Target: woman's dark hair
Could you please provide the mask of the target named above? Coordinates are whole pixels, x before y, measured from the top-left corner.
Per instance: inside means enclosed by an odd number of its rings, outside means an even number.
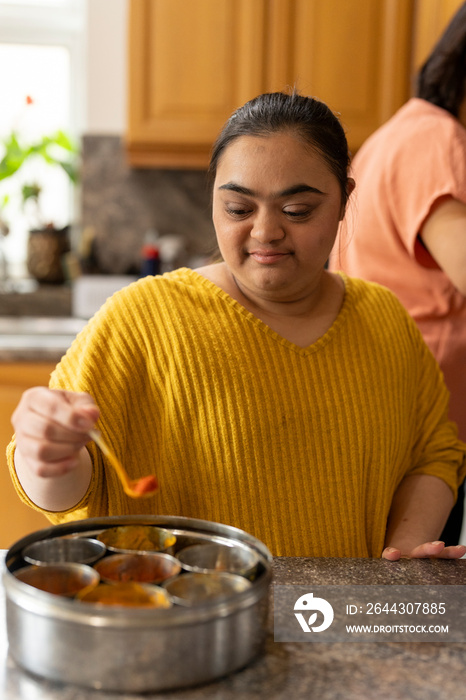
[[[456,13],[420,70],[418,75],[416,87],[416,96],[444,109],[457,118],[459,114],[459,109],[465,95],[466,79],[466,1]]]
[[[327,163],[339,182],[342,194],[342,201],[345,205],[348,197],[347,188],[348,170],[350,159],[345,133],[338,119],[324,103],[314,98],[299,95],[295,92],[288,94],[280,92],[262,94],[251,100],[235,111],[226,123],[213,146],[208,174],[211,184],[214,181],[219,161],[226,148],[236,139],[242,136],[264,136],[283,131],[293,132],[320,154]]]

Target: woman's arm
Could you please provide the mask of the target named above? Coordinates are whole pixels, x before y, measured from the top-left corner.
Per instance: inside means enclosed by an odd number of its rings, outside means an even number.
[[[437,477],[425,474],[407,476],[401,483],[396,492],[393,499],[388,521],[385,548],[381,557],[395,561],[402,557],[423,558],[433,557],[440,558],[459,558],[466,554],[466,546],[461,545],[453,546],[447,546],[437,540],[446,522],[454,502],[453,494],[447,484]]]
[[[18,478],[25,492],[36,505],[45,510],[53,512],[58,512],[67,510],[78,504],[87,491],[91,479],[92,467],[90,456],[85,447],[80,450],[77,466],[72,471],[50,478],[40,476],[32,471],[18,449],[15,450],[15,467]]]
[[[420,237],[434,259],[460,293],[466,296],[466,204],[452,198],[444,200],[434,209],[425,222],[420,233]]]

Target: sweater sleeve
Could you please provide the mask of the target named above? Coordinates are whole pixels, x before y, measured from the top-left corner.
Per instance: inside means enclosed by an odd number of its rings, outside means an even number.
[[[76,338],[73,343],[52,374],[49,388],[90,393],[101,411],[97,427],[128,470],[133,479],[148,473],[148,468],[141,458],[128,460],[128,436],[141,433],[145,421],[138,416],[138,407],[143,403],[144,389],[149,383],[147,358],[145,354],[147,325],[138,303],[144,305],[142,293],[117,293],[107,301]],[[14,438],[7,450],[10,473],[18,495],[29,506],[44,513],[54,524],[72,520],[109,515],[119,515],[127,513],[144,514],[149,506],[148,499],[130,499],[125,495],[113,470],[108,464],[93,441],[87,445],[93,465],[92,479],[86,494],[80,502],[67,511],[56,513],[42,510],[32,502],[22,488],[14,468]]]
[[[418,328],[411,319],[407,319],[412,337],[419,356],[419,388],[416,400],[416,439],[413,445],[411,467],[406,476],[418,474],[429,474],[443,480],[451,489],[456,499],[457,489],[466,476],[466,444],[458,439],[457,425],[448,419],[449,393],[444,382],[442,373],[433,355],[423,340]]]

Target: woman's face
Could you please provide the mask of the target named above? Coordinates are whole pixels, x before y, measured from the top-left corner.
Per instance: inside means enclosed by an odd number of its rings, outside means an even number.
[[[339,222],[344,214],[340,184],[322,157],[297,136],[287,132],[279,132],[268,136],[243,136],[236,139],[224,151],[218,164],[213,193],[213,220],[222,257],[241,290],[248,296],[279,301],[296,301],[315,291],[336,237]]]

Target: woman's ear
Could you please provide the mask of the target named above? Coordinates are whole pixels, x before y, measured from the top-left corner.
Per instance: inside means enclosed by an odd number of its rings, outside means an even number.
[[[354,179],[350,177],[348,177],[346,183],[345,190],[346,188],[346,200],[344,204],[341,209],[340,216],[339,220],[342,221],[345,215],[346,207],[347,204],[350,196],[355,188],[356,184]]]
[[[355,180],[353,178],[349,177],[347,180],[346,187],[347,197],[348,199],[356,186]]]

